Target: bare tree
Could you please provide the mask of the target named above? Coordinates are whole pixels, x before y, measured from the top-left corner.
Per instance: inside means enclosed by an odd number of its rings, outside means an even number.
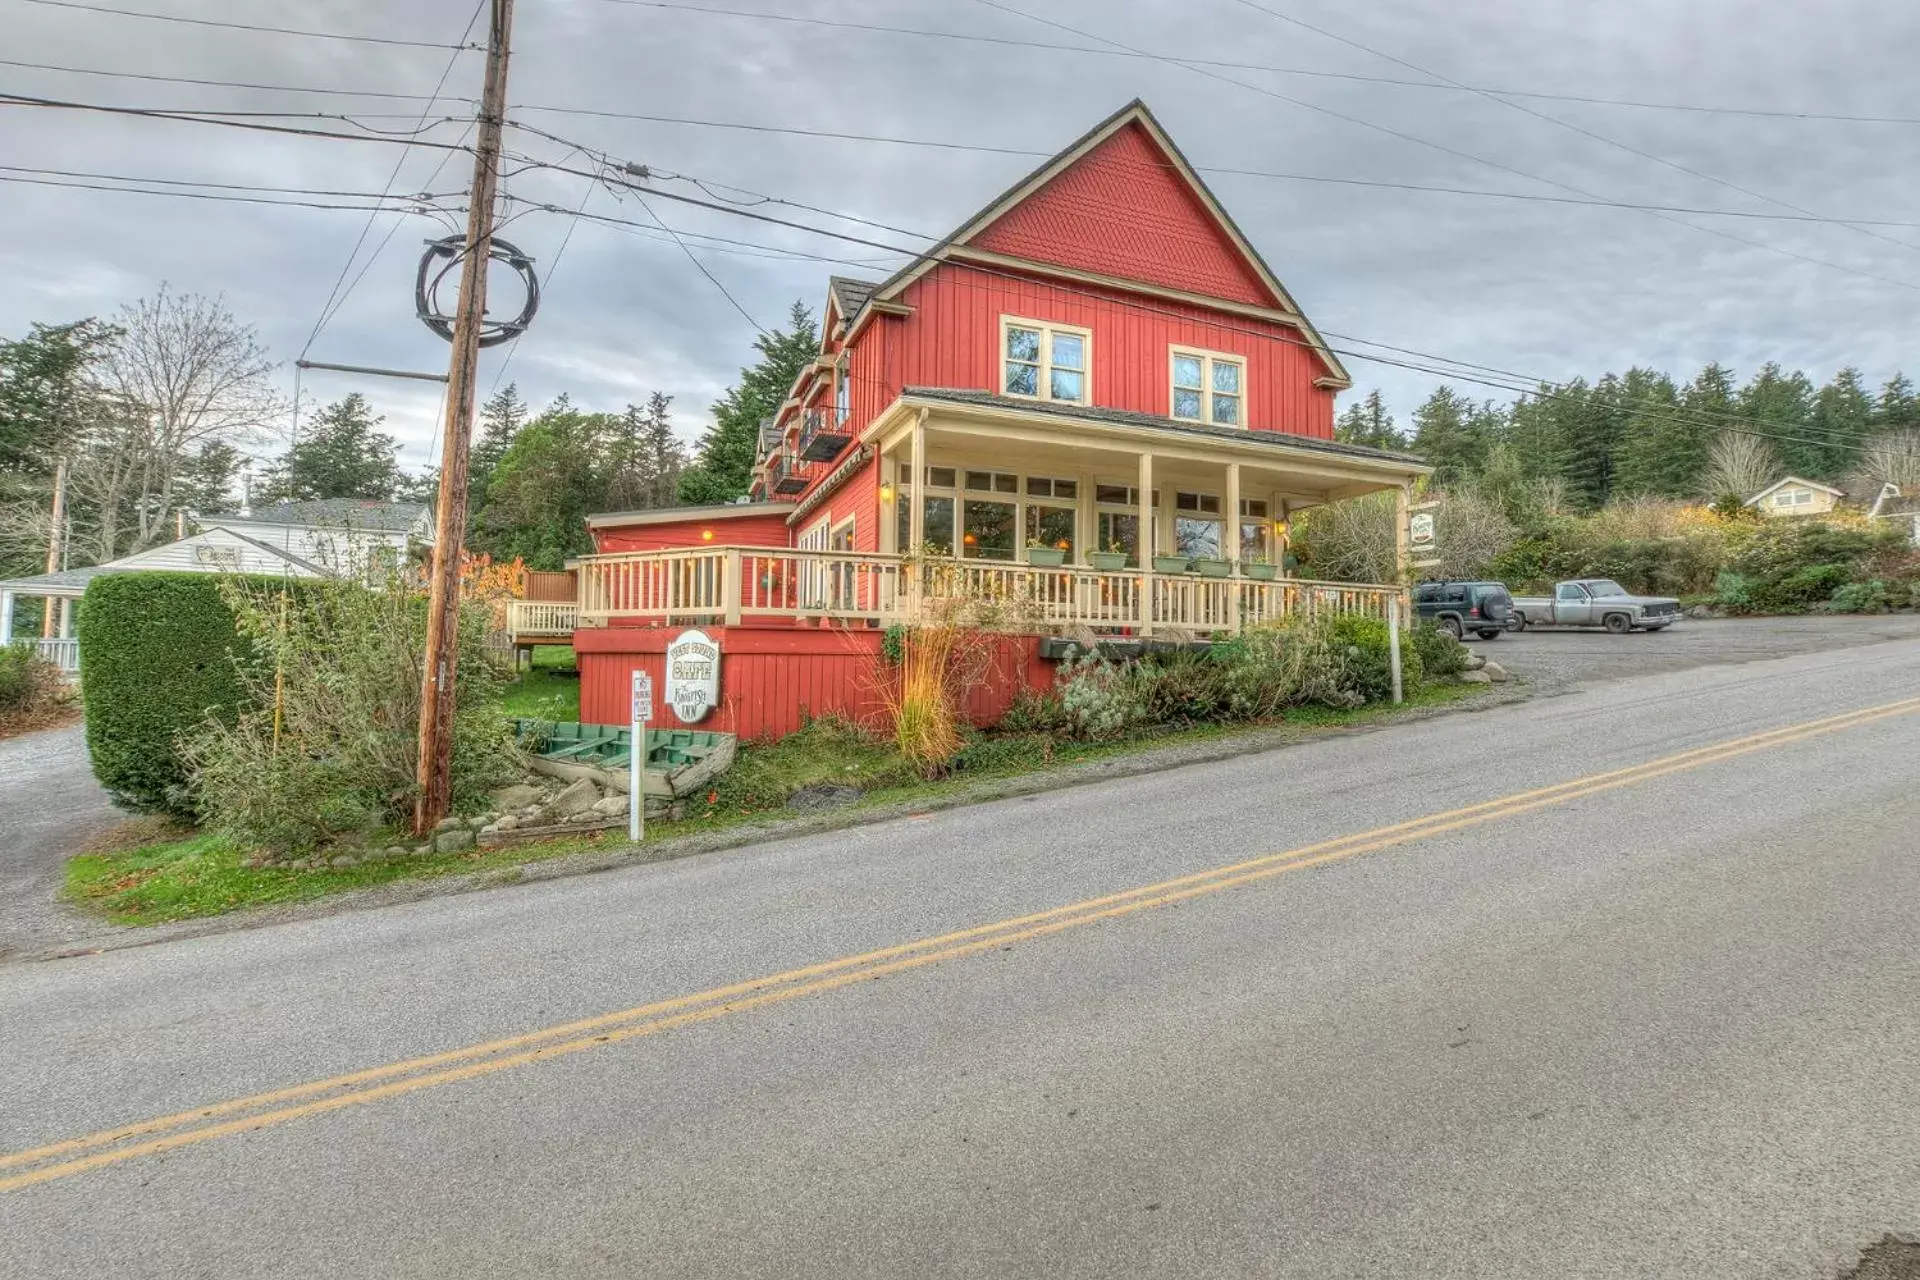
[[[271,380],[273,367],[251,326],[241,325],[218,298],[171,293],[164,285],[156,294],[123,308],[116,322],[122,332],[107,354],[102,377],[116,409],[99,418],[75,481],[94,503],[98,514],[93,539],[101,559],[159,542],[172,525],[176,481],[186,458],[198,446],[215,441],[238,443],[258,439],[285,410]]]
[[[1709,448],[1706,467],[1700,480],[1702,496],[1714,501],[1733,496],[1744,502],[1765,488],[1779,477],[1780,465],[1777,455],[1766,439],[1749,432],[1727,431],[1717,437]]]
[[[1886,433],[1873,438],[1866,443],[1859,464],[1861,482],[1854,491],[1859,495],[1869,499],[1882,485],[1892,484],[1904,489],[1920,484],[1920,429],[1906,429]]]
[[[1336,581],[1393,582],[1399,577],[1396,562],[1396,501],[1389,491],[1315,508],[1304,514],[1297,529],[1296,547],[1314,576]],[[1486,573],[1494,560],[1513,545],[1518,532],[1496,503],[1472,492],[1450,491],[1435,495],[1436,566],[1423,571],[1435,577],[1474,578]]]

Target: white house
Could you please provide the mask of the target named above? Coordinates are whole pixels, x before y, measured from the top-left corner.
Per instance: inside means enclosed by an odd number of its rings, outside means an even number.
[[[1844,491],[1821,483],[1788,475],[1747,500],[1745,505],[1757,508],[1762,515],[1771,518],[1822,515],[1830,513],[1845,496]]]
[[[79,654],[72,628],[73,602],[83,596],[89,582],[100,574],[145,571],[227,573],[308,578],[367,574],[382,566],[404,564],[410,547],[432,544],[434,529],[430,510],[425,504],[353,499],[283,503],[260,509],[192,517],[196,533],[107,563],[0,582],[0,644],[12,640],[15,600],[24,596],[59,601],[53,634],[36,639],[43,655],[69,673],[78,672]]]
[[[1899,522],[1907,528],[1910,541],[1920,547],[1920,486],[1904,487],[1888,482],[1882,488],[1869,512],[1869,519]]]

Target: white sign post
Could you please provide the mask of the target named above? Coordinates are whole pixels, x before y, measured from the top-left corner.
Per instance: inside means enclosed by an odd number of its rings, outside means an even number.
[[[631,707],[631,734],[629,788],[630,810],[629,835],[632,842],[640,842],[644,834],[644,798],[642,786],[644,760],[646,753],[645,725],[653,716],[653,688],[650,674],[636,669],[632,674]]]

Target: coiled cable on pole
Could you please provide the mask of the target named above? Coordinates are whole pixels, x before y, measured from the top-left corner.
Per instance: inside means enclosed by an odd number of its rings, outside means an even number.
[[[419,319],[442,338],[452,342],[454,332],[454,317],[440,308],[437,295],[442,281],[463,262],[466,252],[465,235],[454,235],[428,242],[416,276],[416,310]],[[494,237],[491,241],[489,259],[507,265],[519,275],[525,287],[525,300],[517,315],[509,320],[482,317],[479,345],[484,348],[510,341],[528,328],[539,307],[540,289],[532,258],[507,241]]]

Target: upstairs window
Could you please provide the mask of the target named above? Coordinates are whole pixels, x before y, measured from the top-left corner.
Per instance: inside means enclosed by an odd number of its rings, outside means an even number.
[[[850,415],[850,379],[847,359],[843,356],[837,363],[835,373],[835,425],[845,424]]]
[[[1238,356],[1175,347],[1172,351],[1171,417],[1179,420],[1235,427],[1244,426],[1245,361]]]
[[[1002,317],[1002,392],[1008,395],[1079,404],[1089,403],[1091,333],[1087,330],[1070,326]]]

